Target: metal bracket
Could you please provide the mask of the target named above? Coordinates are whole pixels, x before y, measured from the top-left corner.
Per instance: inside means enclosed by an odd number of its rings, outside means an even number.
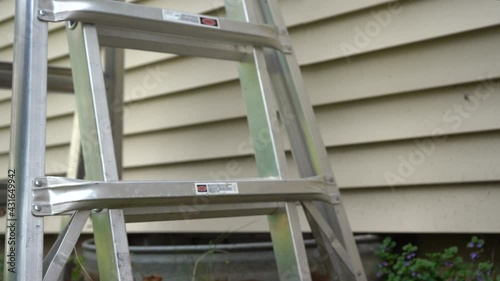
[[[179,204],[190,205],[196,204],[198,198],[205,198],[208,204],[246,203],[253,202],[276,202],[311,201],[315,200],[331,202],[331,197],[326,191],[322,176],[293,180],[259,179],[223,181],[118,181],[108,182],[79,180],[60,177],[42,177],[35,180],[33,190],[33,206],[32,211],[35,216],[42,216],[59,214],[75,210],[106,209],[114,209],[134,207],[170,206]]]

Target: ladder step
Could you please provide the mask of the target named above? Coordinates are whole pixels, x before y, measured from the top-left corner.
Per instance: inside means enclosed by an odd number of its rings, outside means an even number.
[[[260,202],[308,201],[317,200],[332,203],[337,203],[338,195],[330,195],[325,192],[327,184],[320,175],[311,178],[292,180],[271,180],[261,179],[218,181],[114,181],[108,182],[77,180],[63,177],[48,177],[36,178],[33,190],[33,215],[42,216],[66,213],[75,210],[104,209],[116,209],[121,208],[163,206],[167,204],[173,204],[194,205],[204,200],[210,204],[216,204]]]
[[[178,206],[164,206],[154,207],[132,208],[124,209],[125,221],[128,222],[146,222],[159,221],[176,220],[195,219],[218,218],[227,217],[246,216],[269,215],[284,207],[284,203],[273,202],[255,203],[209,205],[207,201],[199,200],[198,204]]]
[[[100,32],[102,44],[117,47],[176,53],[183,55],[202,56],[211,56],[222,59],[241,60],[241,56],[249,52],[248,46],[268,47],[284,51],[289,50],[289,42],[287,36],[281,36],[276,27],[265,24],[255,24],[203,15],[180,12],[172,10],[127,3],[105,0],[41,0],[39,4],[40,12],[38,16],[41,20],[54,22],[65,21],[82,22],[95,24]],[[196,50],[183,49],[179,46],[193,48]],[[231,53],[224,57],[223,52]],[[163,43],[167,46],[159,46]],[[139,39],[142,44],[138,44]]]

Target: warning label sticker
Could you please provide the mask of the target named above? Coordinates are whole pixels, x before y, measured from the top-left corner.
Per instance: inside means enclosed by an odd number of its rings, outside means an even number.
[[[194,14],[187,13],[174,11],[170,10],[163,10],[163,16],[164,20],[169,21],[181,22],[182,23],[194,25],[199,25],[216,28],[219,28],[219,19],[214,17],[202,16]]]
[[[195,183],[195,190],[197,195],[222,194],[237,194],[239,193],[237,183]]]

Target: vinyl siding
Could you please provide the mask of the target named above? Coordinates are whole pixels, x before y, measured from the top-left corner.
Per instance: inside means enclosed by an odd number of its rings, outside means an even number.
[[[490,0],[429,0],[411,1],[281,0],[281,4],[308,90],[338,183],[341,188],[353,230],[359,232],[500,232],[500,225],[492,214],[497,213],[500,196],[500,54],[500,4]],[[131,50],[126,49],[124,179],[161,179],[247,177],[256,175],[243,103],[237,78],[236,63]],[[64,174],[67,165],[74,110],[74,96],[54,93],[49,95],[47,137],[47,174]],[[187,231],[266,230],[265,217],[227,220],[206,220],[199,223],[175,222],[130,225],[130,231]],[[138,3],[223,17],[222,1],[179,1],[151,0]],[[0,89],[0,170],[7,170],[10,109],[10,91]],[[12,61],[13,1],[0,0],[0,28],[8,34],[0,39],[0,60]],[[63,24],[54,24],[50,26],[49,59],[53,66],[70,66]],[[292,176],[298,175],[290,156],[289,163]]]

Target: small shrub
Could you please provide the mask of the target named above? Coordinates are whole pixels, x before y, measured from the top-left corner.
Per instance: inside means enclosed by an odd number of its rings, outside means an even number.
[[[414,281],[418,280],[431,281],[500,281],[500,276],[495,269],[492,261],[478,261],[484,250],[484,240],[473,237],[467,245],[468,255],[464,260],[458,253],[458,247],[454,246],[437,253],[428,253],[422,256],[418,253],[418,248],[410,243],[402,247],[401,251],[396,251],[397,246],[395,241],[388,237],[384,241],[376,253],[381,262],[378,265],[377,277],[381,280],[394,281]]]

